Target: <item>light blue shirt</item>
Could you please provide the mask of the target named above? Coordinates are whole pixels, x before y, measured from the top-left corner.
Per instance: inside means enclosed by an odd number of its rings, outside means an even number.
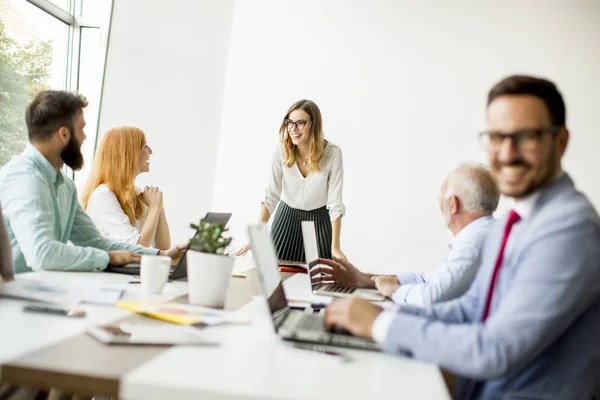
[[[482,263],[469,290],[460,298],[422,308],[401,305],[397,313],[381,312],[374,322],[372,336],[386,351],[411,356],[421,360],[435,363],[459,376],[455,399],[585,399],[600,398],[600,219],[590,202],[577,190],[569,176],[565,174],[516,208],[522,219],[513,226],[493,293],[489,316],[484,322],[482,318],[494,268],[503,236],[506,218],[499,220],[492,226],[482,250]]]
[[[74,183],[62,172],[57,172],[47,159],[31,144],[27,144],[25,151],[5,165],[0,171],[0,201],[11,244],[15,273],[21,273],[33,270],[71,270],[92,271],[105,269],[109,262],[108,251],[126,250],[144,254],[156,254],[158,250],[111,241],[101,236],[94,224],[79,204]],[[69,240],[73,245],[67,244]]]
[[[466,292],[473,280],[479,267],[481,249],[494,220],[492,216],[485,216],[474,220],[457,233],[449,244],[450,251],[444,262],[431,272],[417,273],[402,273],[397,275],[401,284],[400,288],[393,294],[392,299],[398,304],[423,306],[449,300],[458,297]]]

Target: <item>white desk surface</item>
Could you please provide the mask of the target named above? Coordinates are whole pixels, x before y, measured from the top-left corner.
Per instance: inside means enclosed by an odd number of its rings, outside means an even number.
[[[251,317],[251,324],[210,327],[202,332],[206,338],[220,343],[220,347],[172,347],[137,367],[121,378],[119,393],[122,399],[197,399],[200,395],[204,399],[306,399],[321,398],[342,399],[387,397],[391,396],[412,399],[449,399],[442,376],[437,366],[390,355],[355,350],[335,349],[354,358],[349,362],[344,362],[338,357],[297,349],[275,336],[264,298],[257,298],[237,311]],[[90,305],[81,305],[88,312],[85,319],[60,318],[40,314],[22,313],[22,306],[28,302],[1,298],[0,303],[0,318],[3,322],[0,331],[0,343],[7,344],[0,347],[0,363],[82,333],[88,325],[110,322],[131,315],[128,311],[113,307]],[[132,276],[103,273],[54,272],[40,272],[19,275],[19,279],[26,278],[101,284],[123,284],[126,288],[124,300],[168,300],[187,293],[187,282],[168,282],[164,294],[156,298],[143,298],[140,285],[128,284]],[[284,282],[287,296],[311,296],[307,274],[297,274]],[[242,259],[236,262],[235,273],[248,269],[248,262]]]
[[[442,376],[437,366],[386,354],[344,349],[332,349],[348,355],[354,359],[345,363],[338,357],[293,348],[290,343],[280,340],[274,333],[264,299],[257,298],[239,311],[253,316],[252,325],[214,327],[206,330],[204,337],[220,342],[220,347],[213,348],[174,347],[138,367],[121,380],[120,397],[126,399],[183,399],[344,399],[403,398],[410,399],[449,399]]]
[[[88,315],[84,318],[70,318],[34,313],[26,313],[22,311],[23,306],[32,302],[23,300],[0,298],[0,317],[2,327],[0,334],[0,363],[84,332],[87,326],[105,323],[126,317],[130,312],[116,307],[85,304],[75,307],[85,310]],[[18,275],[17,279],[31,279],[70,283],[122,285],[125,290],[122,299],[132,301],[138,300],[155,301],[167,301],[187,293],[187,284],[183,282],[171,282],[166,285],[162,295],[146,296],[142,295],[140,285],[126,283],[132,280],[131,276],[120,274],[92,272],[58,272],[42,271],[26,273]]]

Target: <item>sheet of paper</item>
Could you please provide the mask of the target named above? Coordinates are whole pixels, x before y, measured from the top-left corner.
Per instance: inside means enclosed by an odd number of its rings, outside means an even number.
[[[88,287],[83,293],[83,297],[81,300],[82,303],[94,304],[107,305],[115,305],[117,301],[121,298],[125,289],[124,288],[110,287],[98,287],[94,286],[92,287]]]
[[[16,298],[61,305],[74,305],[79,303],[83,303],[107,305],[115,305],[122,295],[124,291],[124,285],[84,285],[50,282],[32,279],[20,279],[18,278],[12,281],[0,283],[0,296]]]
[[[73,305],[79,303],[84,294],[80,288],[71,285],[45,282],[31,279],[19,279],[18,276],[15,280],[8,282],[3,282],[0,286],[0,296],[16,298],[62,305]]]

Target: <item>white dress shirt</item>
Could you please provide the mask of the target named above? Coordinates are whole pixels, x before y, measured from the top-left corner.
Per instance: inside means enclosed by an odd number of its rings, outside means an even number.
[[[131,226],[129,218],[124,212],[115,194],[109,189],[107,185],[103,184],[97,187],[92,193],[89,199],[86,212],[91,218],[102,235],[108,239],[131,244],[137,244],[141,235],[140,231],[145,221],[146,209],[144,209],[143,216],[138,220],[136,220],[135,226]]]
[[[341,148],[327,141],[322,159],[319,164],[320,171],[311,173],[304,178],[296,162],[292,167],[284,166],[284,150],[282,146],[278,145],[272,156],[271,167],[271,173],[266,192],[264,203],[272,215],[280,199],[292,208],[309,211],[326,206],[329,211],[330,219],[333,221],[345,214],[345,208],[342,201],[343,181],[343,165]]]
[[[421,273],[402,273],[397,275],[401,284],[400,288],[393,294],[392,298],[397,304],[412,305],[420,307],[456,298],[466,292],[474,278],[480,263],[480,251],[490,228],[494,221],[493,216],[485,216],[474,220],[457,233],[450,242],[448,255],[442,264],[432,271]]]

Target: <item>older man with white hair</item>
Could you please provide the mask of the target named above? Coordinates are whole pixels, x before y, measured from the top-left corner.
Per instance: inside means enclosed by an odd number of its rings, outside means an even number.
[[[465,163],[460,165],[449,174],[442,184],[439,202],[445,223],[454,236],[449,245],[450,251],[443,263],[430,272],[402,273],[395,275],[373,275],[360,272],[356,267],[344,260],[320,260],[329,267],[321,267],[321,276],[324,280],[333,281],[337,284],[369,288],[375,287],[385,296],[393,299],[396,303],[423,306],[449,300],[458,297],[466,292],[474,278],[480,263],[480,252],[488,232],[494,220],[492,215],[498,206],[499,192],[487,167],[477,164]]]

